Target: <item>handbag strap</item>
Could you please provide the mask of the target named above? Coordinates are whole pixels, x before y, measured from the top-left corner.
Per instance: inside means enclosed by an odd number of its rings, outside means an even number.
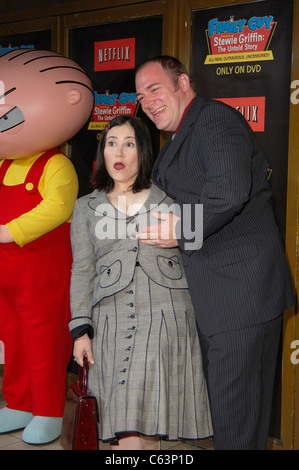
[[[86,356],[84,356],[83,361],[83,367],[79,366],[78,377],[78,386],[82,392],[83,394],[87,394],[88,388],[88,371],[89,367],[88,364],[88,360]]]

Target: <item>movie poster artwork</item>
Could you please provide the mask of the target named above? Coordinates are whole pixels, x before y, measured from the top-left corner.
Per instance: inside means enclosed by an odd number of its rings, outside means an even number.
[[[268,177],[273,189],[275,209],[278,223],[283,237],[285,232],[289,118],[291,68],[292,36],[293,0],[284,0],[283,9],[281,0],[267,0],[231,6],[192,11],[192,32],[191,73],[199,94],[222,101],[238,110],[245,118],[256,134],[266,153],[269,163]]]
[[[116,40],[106,41],[102,41],[94,43],[94,72],[130,70],[135,70],[135,37]],[[95,103],[93,111],[93,118],[88,129],[94,129],[103,130],[110,121],[115,117],[122,115],[135,116],[137,106],[136,93],[132,91],[128,92],[124,91],[120,93],[100,93],[95,91]]]
[[[70,29],[70,57],[81,65],[91,79],[94,89],[94,107],[88,123],[70,142],[70,154],[78,174],[80,187],[79,196],[91,191],[91,176],[94,170],[96,151],[100,136],[103,130],[112,119],[121,115],[140,116],[146,121],[151,133],[155,155],[159,153],[160,139],[159,132],[153,124],[142,111],[136,99],[135,84],[135,68],[148,58],[161,53],[162,45],[162,16],[151,17],[114,23],[106,23],[75,28]]]
[[[40,49],[51,50],[51,30],[46,30],[42,31],[31,32],[19,33],[6,36],[2,36],[0,31],[0,55],[1,55],[15,49],[26,49],[24,48],[33,49]]]

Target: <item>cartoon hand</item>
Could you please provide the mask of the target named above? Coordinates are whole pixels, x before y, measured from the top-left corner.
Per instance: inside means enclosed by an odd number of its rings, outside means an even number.
[[[5,225],[0,225],[0,243],[10,243],[14,241],[14,240],[10,233]]]

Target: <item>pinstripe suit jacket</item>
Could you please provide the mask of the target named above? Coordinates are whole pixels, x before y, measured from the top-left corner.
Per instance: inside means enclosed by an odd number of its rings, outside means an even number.
[[[185,116],[174,138],[170,137],[157,158],[153,172],[153,181],[181,206],[182,219],[184,219],[184,204],[190,204],[194,208],[196,204],[203,204],[203,244],[201,249],[192,251],[184,249],[186,240],[183,228],[179,244],[183,254],[183,261],[191,296],[199,326],[204,334],[210,335],[267,321],[281,315],[285,309],[294,304],[293,288],[279,231],[275,219],[271,203],[271,191],[267,181],[267,160],[252,131],[241,114],[223,103],[196,96]],[[197,226],[193,220],[193,229]]]

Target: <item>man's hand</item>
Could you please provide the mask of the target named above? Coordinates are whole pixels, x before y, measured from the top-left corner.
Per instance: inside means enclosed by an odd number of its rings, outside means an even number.
[[[10,243],[14,241],[14,240],[10,233],[5,225],[0,225],[0,243]]]
[[[153,216],[162,221],[159,223],[142,227],[142,232],[136,236],[142,243],[152,245],[158,246],[164,248],[170,248],[178,246],[178,244],[175,232],[175,227],[176,223],[181,219],[172,213],[167,213],[153,212]]]

